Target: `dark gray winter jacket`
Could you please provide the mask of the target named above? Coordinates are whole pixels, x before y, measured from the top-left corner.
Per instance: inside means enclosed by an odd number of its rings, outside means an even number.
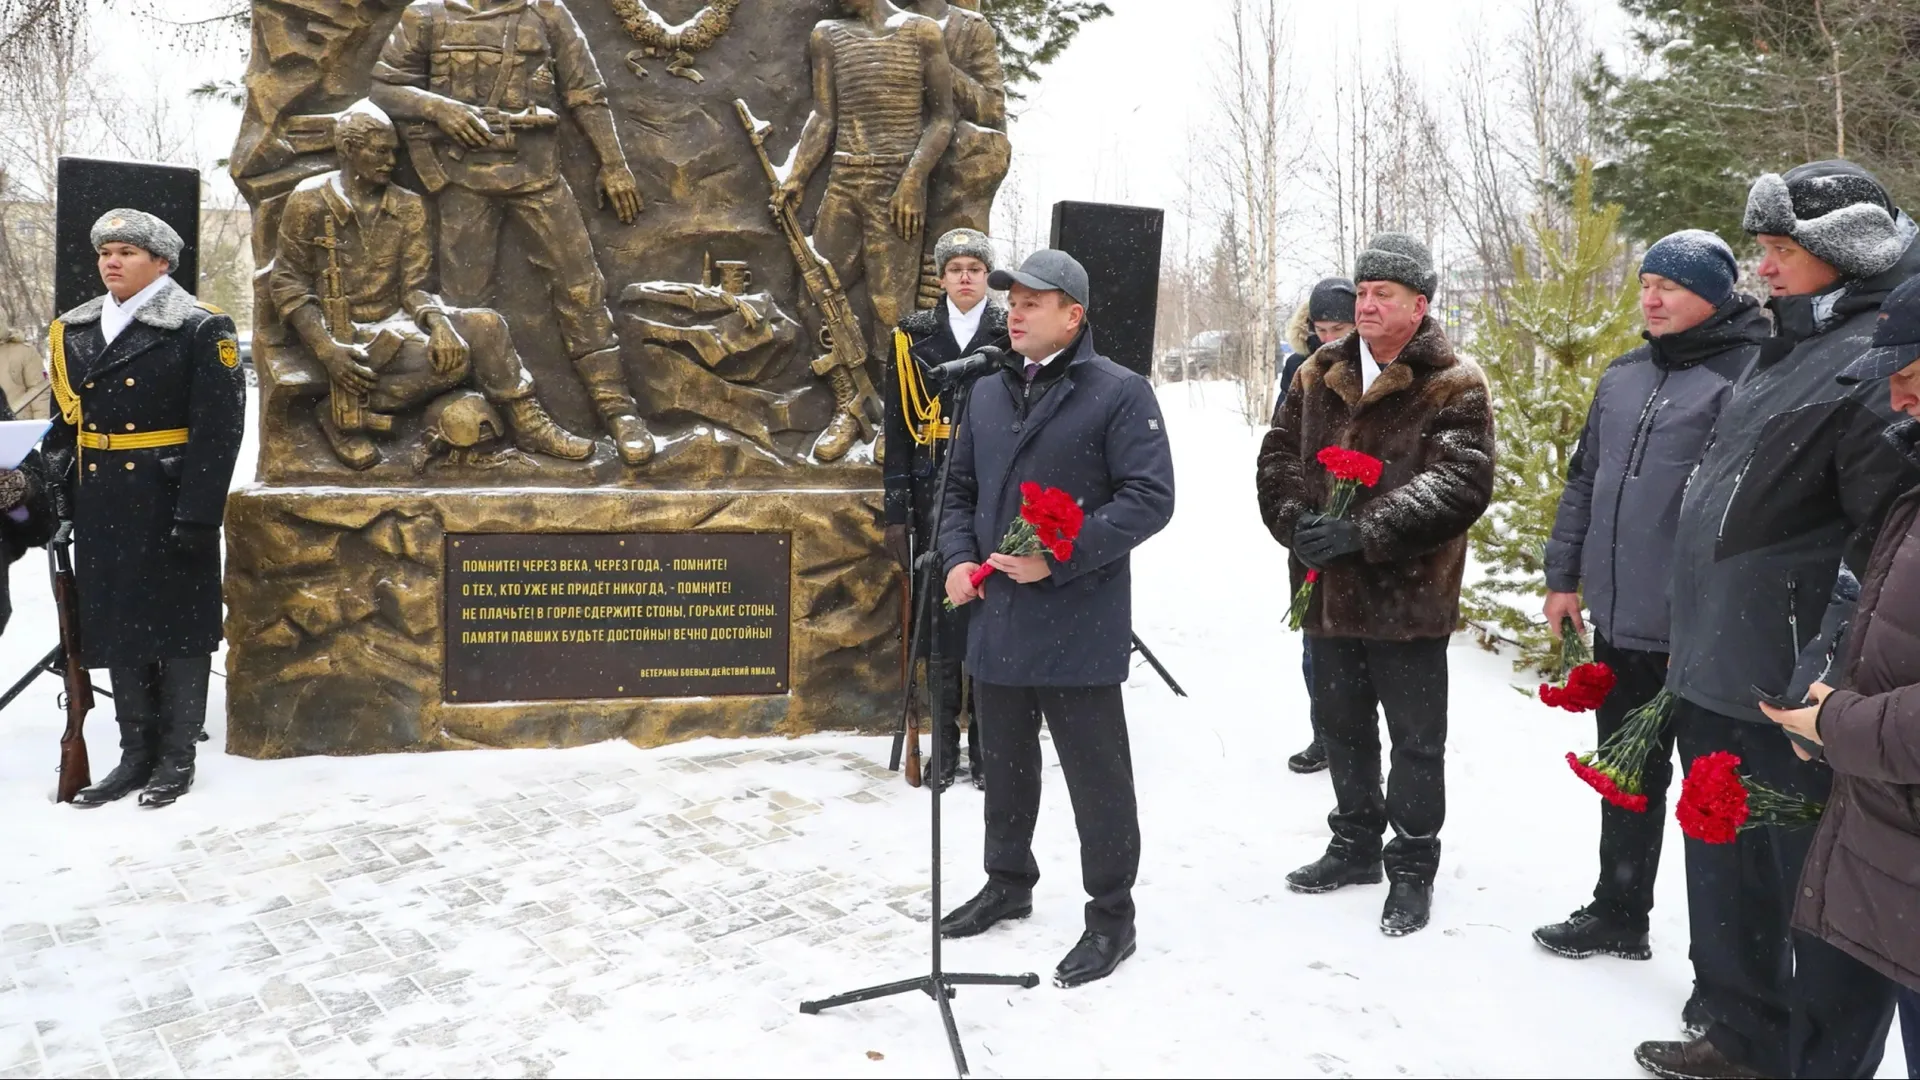
[[[945,573],[964,562],[984,563],[1020,512],[1022,482],[1060,488],[1077,499],[1086,515],[1069,560],[1051,563],[1051,577],[1023,585],[996,574],[987,581],[969,623],[966,667],[977,680],[1008,686],[1116,686],[1127,679],[1132,641],[1130,551],[1166,526],[1174,510],[1174,476],[1169,444],[1155,393],[1147,380],[1098,354],[1090,328],[1030,385],[1019,376],[1023,358],[1010,354],[1005,370],[976,381],[970,405],[951,447],[951,473],[944,499],[940,546]]]
[[[1681,502],[1687,481],[1712,439],[1715,422],[1741,374],[1752,364],[1772,327],[1757,301],[1737,293],[1703,323],[1683,332],[1655,338],[1615,360],[1599,380],[1580,442],[1573,458],[1546,552],[1546,585],[1552,592],[1582,592],[1596,631],[1617,648],[1666,653],[1669,640],[1669,581]]]
[[[1839,629],[1850,615],[1858,584],[1842,573],[1842,563],[1861,574],[1894,499],[1920,480],[1907,458],[1881,434],[1895,421],[1885,378],[1843,388],[1835,379],[1870,343],[1881,302],[1896,285],[1920,271],[1920,243],[1912,243],[1895,268],[1818,297],[1781,297],[1772,301],[1777,330],[1720,415],[1716,437],[1689,486],[1681,510],[1673,580],[1672,660],[1667,686],[1687,701],[1720,714],[1767,724],[1751,687],[1798,698],[1827,665]]]

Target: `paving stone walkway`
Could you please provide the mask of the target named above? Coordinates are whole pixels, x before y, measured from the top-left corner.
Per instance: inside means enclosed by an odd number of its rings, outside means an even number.
[[[0,1077],[295,1076],[548,1076],[553,1035],[605,1011],[612,996],[642,986],[649,1011],[626,1018],[639,1038],[651,1022],[726,1010],[762,1031],[793,1021],[807,975],[802,960],[824,946],[842,955],[896,946],[927,918],[924,889],[884,884],[843,861],[833,868],[783,854],[799,827],[835,799],[868,804],[904,793],[897,776],[853,753],[777,746],[664,760],[646,770],[578,771],[475,798],[472,791],[356,797],[343,814],[297,815],[195,834],[165,851],[114,860],[112,890],[77,904],[68,920],[0,928]],[[841,773],[840,794],[814,800],[750,781],[734,791],[713,776],[759,762]]]

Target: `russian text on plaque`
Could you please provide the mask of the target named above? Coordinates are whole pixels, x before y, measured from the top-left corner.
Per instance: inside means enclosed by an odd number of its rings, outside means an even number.
[[[786,533],[622,533],[618,534],[450,534],[446,537],[444,698],[451,703],[783,694],[788,691],[791,545]]]

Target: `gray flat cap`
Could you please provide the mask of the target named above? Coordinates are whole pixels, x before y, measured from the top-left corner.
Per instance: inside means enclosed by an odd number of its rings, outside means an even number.
[[[109,243],[127,243],[141,248],[171,264],[178,262],[183,246],[183,240],[176,230],[158,217],[140,210],[128,208],[117,208],[108,211],[97,220],[90,233],[90,240],[95,250]]]
[[[1066,252],[1054,249],[1045,249],[1035,252],[1027,258],[1018,271],[995,270],[989,277],[989,287],[998,290],[1006,290],[1016,283],[1041,291],[1060,291],[1085,308],[1089,303],[1090,287],[1087,272],[1079,262]]]
[[[991,243],[985,235],[975,230],[964,228],[959,228],[950,231],[940,237],[935,246],[934,257],[937,273],[944,275],[948,261],[957,257],[971,257],[977,259],[990,271],[995,267]]]
[[[1358,257],[1353,278],[1356,283],[1368,281],[1392,281],[1403,285],[1431,299],[1438,284],[1438,278],[1429,249],[1418,239],[1406,233],[1390,232],[1377,235]]]

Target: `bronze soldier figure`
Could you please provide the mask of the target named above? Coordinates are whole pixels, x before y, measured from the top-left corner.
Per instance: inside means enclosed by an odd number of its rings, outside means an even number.
[[[952,74],[941,29],[931,19],[901,10],[888,0],[839,0],[848,18],[817,23],[810,41],[815,105],[801,135],[793,165],[780,197],[796,203],[810,178],[831,152],[832,162],[813,237],[814,245],[832,265],[845,288],[865,277],[875,320],[868,334],[872,355],[887,358],[894,326],[916,304],[929,175],[950,143],[955,114]],[[859,433],[855,384],[845,369],[827,371],[839,409],[814,450],[822,461],[844,455]]]
[[[194,781],[197,742],[204,723],[212,655],[222,639],[220,527],[244,429],[245,396],[234,324],[226,315],[198,302],[168,275],[184,244],[176,231],[156,217],[131,208],[104,214],[91,232],[107,294],[65,313],[50,329],[52,384],[57,413],[45,443],[47,461],[75,527],[80,604],[80,655],[86,666],[110,669],[122,760],[101,782],[78,793],[74,806],[99,806],[143,788],[141,805],[164,806],[176,801]]]
[[[390,182],[399,140],[392,122],[378,107],[363,101],[338,119],[334,138],[342,169],[304,181],[288,198],[268,284],[276,309],[313,352],[332,380],[332,393],[320,408],[319,423],[340,460],[357,470],[373,467],[381,458],[369,433],[390,427],[390,413],[422,405],[471,379],[504,414],[520,449],[576,461],[590,456],[592,444],[557,427],[534,395],[534,383],[515,349],[504,318],[492,310],[448,307],[427,289],[432,263],[426,204],[420,195]]]
[[[416,0],[404,12],[375,65],[372,100],[397,119],[422,122],[407,128],[410,157],[425,186],[438,197],[440,282],[446,298],[462,307],[488,306],[503,224],[511,216],[550,285],[561,335],[624,462],[637,466],[651,459],[655,448],[627,385],[605,287],[578,202],[557,164],[559,107],[567,110],[599,159],[598,196],[610,201],[623,224],[641,212],[637,186],[617,138],[604,83],[581,29],[562,0]]]

